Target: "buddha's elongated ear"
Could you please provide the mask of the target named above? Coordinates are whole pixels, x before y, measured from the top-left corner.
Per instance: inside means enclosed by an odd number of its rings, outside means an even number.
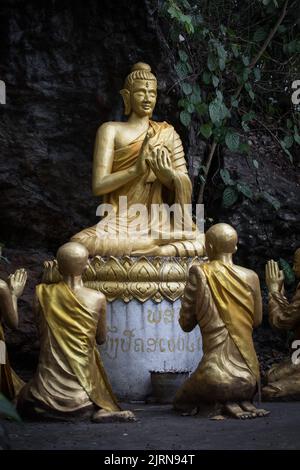
[[[123,99],[124,105],[125,110],[124,111],[125,115],[129,115],[131,112],[130,98],[130,94],[129,90],[125,89],[120,90],[120,92]]]

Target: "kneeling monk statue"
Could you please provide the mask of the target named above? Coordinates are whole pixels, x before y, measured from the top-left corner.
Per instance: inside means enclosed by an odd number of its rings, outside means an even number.
[[[236,231],[229,225],[220,223],[211,227],[206,233],[206,251],[209,259],[209,263],[195,264],[190,268],[188,282],[184,292],[179,322],[184,331],[189,332],[199,325],[203,340],[203,357],[198,367],[195,371],[177,392],[174,403],[175,409],[193,413],[201,410],[201,406],[212,405],[237,418],[245,419],[268,414],[265,410],[257,409],[252,402],[260,380],[259,366],[252,338],[253,327],[259,326],[262,319],[262,305],[259,280],[255,272],[240,266],[233,264],[232,255],[236,252],[238,239]]]
[[[275,261],[271,260],[267,263],[266,270],[266,281],[269,291],[269,319],[271,324],[274,328],[294,332],[295,347],[299,349],[300,343],[300,282],[298,285],[294,296],[290,303],[286,298],[283,291],[284,274],[279,269],[278,265]],[[262,391],[264,399],[269,400],[300,400],[300,361],[296,350],[291,352],[291,358],[273,366],[268,372],[267,377],[267,384]],[[295,251],[293,268],[297,278],[300,278],[300,248]]]
[[[93,194],[98,197],[102,196],[106,207],[100,215],[108,214],[95,226],[85,229],[72,237],[72,241],[76,241],[87,247],[91,256],[97,255],[106,256],[142,255],[157,256],[199,256],[203,254],[204,242],[204,235],[197,230],[187,206],[191,204],[192,185],[188,175],[182,144],[179,136],[171,124],[151,120],[157,97],[157,81],[149,65],[139,62],[132,67],[132,71],[127,77],[121,93],[125,107],[125,114],[129,116],[127,122],[107,122],[101,125],[97,133],[94,152],[93,175]],[[177,207],[177,212],[170,213],[168,208]]]
[[[36,305],[39,315],[41,343],[39,362],[35,376],[23,389],[18,399],[18,409],[23,416],[53,418],[62,418],[92,416],[93,421],[128,420],[135,419],[130,411],[121,411],[112,391],[98,352],[96,341],[100,344],[106,341],[106,303],[105,296],[101,293],[84,287],[81,276],[88,264],[88,252],[85,247],[77,243],[70,242],[60,247],[57,253],[58,268],[63,280],[56,284],[41,284],[36,287]]]
[[[19,378],[10,365],[6,349],[4,333],[2,325],[3,320],[10,328],[15,329],[18,327],[19,319],[17,304],[18,298],[22,295],[27,279],[27,272],[23,269],[18,269],[15,273],[10,275],[7,282],[3,280],[0,280],[0,392],[6,396],[9,400],[14,400],[24,385],[23,381]]]

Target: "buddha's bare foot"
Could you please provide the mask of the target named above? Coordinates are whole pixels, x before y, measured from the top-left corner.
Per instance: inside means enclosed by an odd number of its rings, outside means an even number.
[[[244,401],[240,403],[241,408],[246,411],[250,412],[254,414],[254,417],[264,417],[270,414],[270,411],[265,410],[256,408],[254,404],[249,401]]]
[[[255,415],[251,412],[243,410],[237,403],[227,402],[224,406],[225,411],[226,411],[232,416],[238,419],[251,419],[255,418]]]
[[[127,411],[109,412],[105,410],[101,409],[94,413],[94,414],[92,418],[92,421],[96,423],[101,423],[122,422],[129,422],[136,421],[135,415],[130,411],[126,410]]]

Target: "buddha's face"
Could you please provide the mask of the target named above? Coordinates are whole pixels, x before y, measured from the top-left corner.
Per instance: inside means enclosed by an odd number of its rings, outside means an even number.
[[[293,269],[296,277],[299,278],[300,278],[300,250],[298,249],[295,254],[294,259]]]
[[[151,117],[156,103],[157,95],[157,86],[156,81],[152,80],[135,80],[132,86],[130,94],[130,99],[131,111],[135,112],[140,117],[147,116]]]

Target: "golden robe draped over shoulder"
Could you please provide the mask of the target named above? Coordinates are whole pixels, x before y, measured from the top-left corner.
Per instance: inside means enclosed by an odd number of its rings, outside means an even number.
[[[0,364],[0,392],[4,394],[7,398],[11,400],[15,399],[20,391],[24,387],[24,383],[13,370],[10,365],[7,353],[5,350],[6,359],[5,357],[5,364]],[[3,328],[0,322],[0,339],[5,345],[5,338]]]
[[[171,191],[164,187],[154,174],[148,165],[144,174],[125,184],[104,197],[103,202],[111,205],[113,210],[100,221],[97,225],[84,230],[72,237],[72,241],[77,241],[86,246],[92,256],[96,254],[118,256],[129,255],[152,254],[156,246],[163,245],[172,245],[176,250],[178,256],[195,256],[203,254],[203,245],[204,237],[198,230],[186,212],[185,226],[189,228],[184,231],[184,223],[176,214],[171,222],[170,230],[151,213],[151,206],[165,204],[169,206],[176,202],[184,210],[184,205],[191,204],[192,186],[187,171],[182,144],[179,136],[171,125],[165,122],[150,121],[149,126],[154,134],[148,142],[154,148],[160,145],[168,149],[174,174],[173,184],[175,189]],[[136,164],[146,133],[146,132],[124,147],[115,150],[112,173],[128,169]],[[135,210],[130,213],[130,207],[136,204],[141,204],[147,208],[147,218],[143,220],[141,215],[137,215]],[[139,238],[134,238],[134,226],[139,225],[146,228],[140,231]],[[120,204],[120,197],[127,197],[127,206],[123,208]],[[131,226],[133,229],[133,233],[129,232]],[[144,242],[140,243],[142,237]]]
[[[218,311],[228,330],[230,335],[249,368],[255,377],[259,380],[259,365],[254,347],[252,336],[253,332],[254,316],[254,300],[252,291],[250,287],[236,272],[230,265],[218,261],[214,261],[203,265],[203,270],[206,276]]]
[[[120,410],[101,361],[95,338],[98,320],[97,314],[89,311],[85,306],[81,304],[72,291],[64,281],[53,285],[41,284],[36,287],[36,293],[42,310],[41,327],[41,349],[38,368],[34,377],[27,386],[26,396],[38,400],[49,408],[62,412],[69,412],[78,410],[93,403],[99,407],[109,411],[116,411]]]
[[[177,392],[174,403],[175,408],[183,410],[206,403],[213,403],[238,402],[244,400],[252,400],[259,380],[259,368],[252,337],[254,306],[253,294],[250,287],[240,277],[232,267],[217,261],[207,263],[195,264],[190,268],[188,281],[184,291],[179,321],[182,329],[187,332],[192,331],[197,325],[201,329],[203,344],[203,355],[197,368]]]

